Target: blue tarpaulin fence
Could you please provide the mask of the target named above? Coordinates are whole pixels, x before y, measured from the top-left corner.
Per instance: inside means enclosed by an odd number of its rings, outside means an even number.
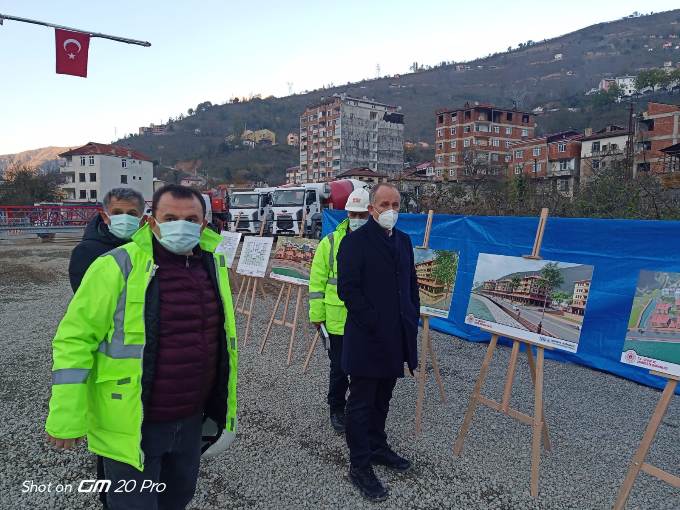
[[[576,363],[607,372],[653,387],[661,388],[666,380],[649,374],[647,370],[619,362],[640,270],[680,272],[680,221],[613,220],[554,217],[548,219],[540,253],[543,259],[592,265],[594,271],[577,353],[546,350],[546,357]],[[490,335],[464,322],[479,253],[519,256],[531,253],[538,224],[538,217],[479,217],[444,215],[434,215],[429,245],[433,249],[454,250],[459,252],[459,263],[449,319],[432,318],[430,322],[433,329],[471,341],[489,341]],[[397,227],[410,236],[414,246],[422,245],[427,216],[423,214],[400,214]],[[346,215],[345,211],[325,210],[323,217],[323,235],[330,233]]]

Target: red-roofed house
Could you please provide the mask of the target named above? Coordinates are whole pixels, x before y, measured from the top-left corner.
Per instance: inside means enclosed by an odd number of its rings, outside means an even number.
[[[90,142],[84,146],[59,154],[61,161],[61,173],[65,176],[66,182],[60,186],[67,201],[80,202],[100,202],[106,193],[110,190],[117,187],[125,187],[132,188],[140,192],[146,201],[151,201],[153,193],[153,162],[149,157],[137,151],[121,146]]]
[[[672,304],[660,302],[658,304],[657,302],[655,309],[655,313],[664,314],[669,314],[670,309]]]
[[[665,328],[669,327],[672,321],[671,317],[667,314],[653,313],[650,319],[650,324],[652,328]]]

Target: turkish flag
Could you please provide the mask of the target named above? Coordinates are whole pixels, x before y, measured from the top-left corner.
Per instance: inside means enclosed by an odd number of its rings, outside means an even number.
[[[76,32],[59,29],[55,29],[56,51],[56,74],[65,74],[83,77],[87,77],[87,69],[90,35],[82,32]]]

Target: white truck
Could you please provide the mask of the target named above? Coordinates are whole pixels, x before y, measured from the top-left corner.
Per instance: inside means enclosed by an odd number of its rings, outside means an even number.
[[[273,191],[270,216],[271,232],[275,235],[299,235],[301,225],[304,216],[304,236],[320,239],[322,212],[324,208],[344,209],[349,194],[355,189],[365,187],[366,183],[352,179],[341,180],[322,183],[311,183],[300,185],[290,185],[278,187]]]
[[[238,191],[229,193],[229,210],[227,218],[229,230],[239,232],[254,234],[258,234],[260,230],[261,221],[266,221],[270,216],[271,194],[276,188],[256,188],[251,191]],[[268,227],[270,226],[266,224],[264,233],[268,233]]]

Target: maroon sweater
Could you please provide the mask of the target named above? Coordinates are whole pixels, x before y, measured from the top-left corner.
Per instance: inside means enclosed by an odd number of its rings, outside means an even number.
[[[160,300],[158,344],[155,367],[155,375],[148,404],[145,408],[145,420],[158,422],[176,420],[200,413],[216,381],[219,333],[221,321],[220,301],[207,269],[202,261],[200,248],[196,248],[194,256],[179,256],[171,253],[154,240],[155,263],[159,266],[154,277],[158,279]]]

